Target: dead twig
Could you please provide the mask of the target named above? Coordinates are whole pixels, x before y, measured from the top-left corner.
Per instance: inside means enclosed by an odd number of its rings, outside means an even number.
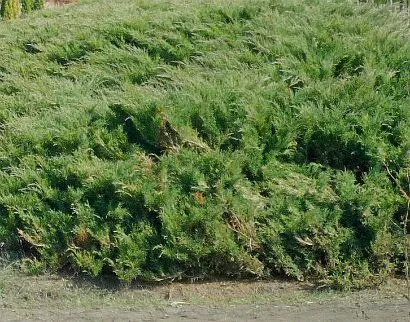
[[[399,190],[404,198],[405,198],[407,202],[410,202],[410,197],[409,193],[408,193],[402,188],[398,178],[395,177],[391,172],[387,164],[385,163],[384,162],[384,166],[389,176],[396,184],[399,189]]]

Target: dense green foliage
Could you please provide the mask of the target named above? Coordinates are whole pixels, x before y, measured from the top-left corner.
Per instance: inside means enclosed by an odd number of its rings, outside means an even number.
[[[20,16],[20,1],[18,0],[2,0],[1,3],[0,13],[0,17],[2,17],[5,19],[12,19],[16,18]]]
[[[34,8],[34,0],[22,0],[21,3],[21,10],[23,13],[27,13],[31,12]]]
[[[44,8],[45,4],[45,0],[2,0],[0,4],[0,17],[7,19],[14,19],[20,17],[20,14],[23,13],[25,14],[31,12],[32,10],[36,10]]]
[[[32,7],[34,10],[38,10],[44,8],[45,4],[45,0],[25,0],[28,1],[32,1]]]
[[[404,196],[409,194],[410,142],[410,34],[406,18],[391,12],[345,1],[303,0],[258,0],[158,1],[86,1],[65,11],[39,11],[23,21],[0,23],[0,240],[9,254],[23,254],[42,267],[52,269],[70,268],[95,275],[112,272],[123,280],[159,278],[169,276],[289,276],[296,279],[315,278],[334,286],[359,287],[373,284],[403,269],[406,241],[401,222],[408,209]]]

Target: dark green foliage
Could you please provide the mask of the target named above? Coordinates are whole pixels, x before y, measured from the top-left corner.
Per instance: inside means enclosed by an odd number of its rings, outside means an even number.
[[[31,12],[34,8],[35,1],[33,0],[21,0],[21,4],[22,10],[23,13],[27,13]]]
[[[32,8],[35,10],[41,9],[44,8],[45,4],[45,0],[32,0],[33,6]]]
[[[67,16],[42,12],[12,25],[7,22],[0,23],[0,34],[4,36],[0,58],[0,241],[10,253],[31,258],[38,270],[70,268],[93,275],[112,273],[124,280],[209,276],[289,276],[296,279],[314,278],[336,287],[352,288],[374,285],[389,275],[402,272],[406,245],[402,223],[407,207],[410,136],[409,30],[402,17],[388,11],[346,2],[279,0],[193,1],[188,8],[185,1],[116,1],[101,0],[81,3],[68,9]]]

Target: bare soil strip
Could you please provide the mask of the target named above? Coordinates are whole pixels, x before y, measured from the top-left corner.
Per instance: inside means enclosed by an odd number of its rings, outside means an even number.
[[[180,321],[365,321],[410,321],[410,302],[405,298],[406,290],[405,280],[392,280],[377,289],[354,292],[338,292],[326,290],[319,290],[311,284],[280,281],[261,281],[245,282],[223,281],[204,283],[169,283],[158,286],[136,284],[131,286],[119,285],[108,280],[102,280],[98,283],[76,278],[65,278],[58,276],[28,277],[6,269],[0,277],[0,316],[2,321]]]

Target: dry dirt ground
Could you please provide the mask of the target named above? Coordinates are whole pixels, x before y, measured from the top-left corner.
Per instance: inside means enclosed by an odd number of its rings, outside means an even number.
[[[282,281],[259,281],[239,282],[231,281],[180,283],[175,281],[157,286],[136,284],[131,286],[120,285],[108,280],[93,282],[78,278],[48,275],[44,276],[29,276],[18,273],[14,269],[2,268],[0,272],[0,321],[236,321],[382,321],[410,321],[410,302],[406,299],[407,289],[405,280],[390,280],[383,286],[376,289],[357,292],[340,292],[321,290],[307,283],[298,283]]]

